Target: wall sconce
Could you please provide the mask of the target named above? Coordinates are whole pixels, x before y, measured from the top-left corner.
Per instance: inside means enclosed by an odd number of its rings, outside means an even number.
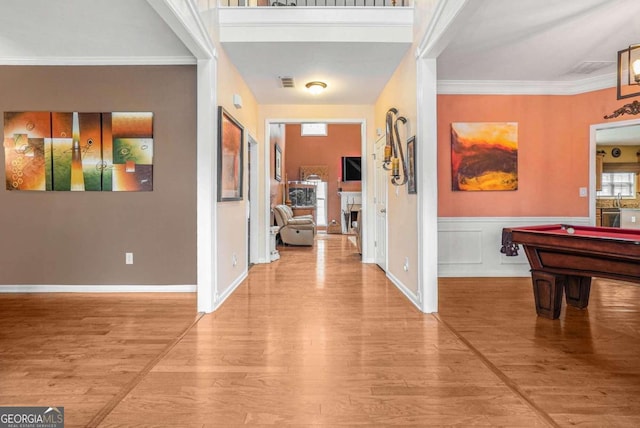
[[[311,81],[313,82],[308,82],[305,86],[311,94],[316,95],[320,94],[321,93],[327,88],[327,84],[323,82],[319,81]]]
[[[398,112],[396,108],[390,108],[386,114],[386,143],[384,151],[384,160],[382,165],[385,170],[391,170],[391,183],[397,186],[405,185],[408,180],[406,159],[404,155],[398,129],[398,122],[407,123],[407,119],[402,116],[397,116]],[[402,178],[399,169],[399,163],[402,162]],[[396,116],[395,121],[393,116]],[[394,138],[394,131],[395,133],[395,141]]]
[[[628,50],[628,63],[630,64],[629,71],[629,76],[630,84],[640,85],[640,43],[635,45],[631,45]],[[632,80],[636,83],[631,83]]]

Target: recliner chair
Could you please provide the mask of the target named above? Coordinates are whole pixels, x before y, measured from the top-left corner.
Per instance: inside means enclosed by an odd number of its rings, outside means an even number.
[[[280,227],[280,236],[283,243],[287,245],[313,246],[316,230],[315,224],[311,215],[298,216],[294,217],[291,208],[285,205],[278,205],[274,207],[274,214],[277,225]]]

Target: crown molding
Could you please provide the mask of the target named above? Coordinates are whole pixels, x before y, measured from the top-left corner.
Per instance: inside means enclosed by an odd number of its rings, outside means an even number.
[[[196,64],[196,59],[190,56],[184,57],[166,57],[161,57],[36,57],[6,58],[0,57],[0,65],[56,66],[106,66],[139,65],[192,65]]]
[[[457,80],[439,80],[437,84],[437,93],[442,94],[495,95],[574,95],[614,87],[616,86],[616,73],[574,81],[510,81],[488,80],[467,81]]]

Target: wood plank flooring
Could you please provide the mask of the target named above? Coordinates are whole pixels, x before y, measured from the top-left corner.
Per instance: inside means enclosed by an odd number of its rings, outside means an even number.
[[[423,315],[389,282],[378,266],[361,264],[354,246],[342,235],[320,235],[314,247],[280,247],[280,261],[252,267],[249,277],[217,312],[196,318],[194,295],[0,295],[0,405],[64,405],[68,426],[147,426],[214,427],[247,426],[501,426],[518,427],[557,426],[640,426],[640,286],[595,280],[589,310],[565,309],[557,321],[535,317],[530,278],[461,278],[440,280],[440,314]]]

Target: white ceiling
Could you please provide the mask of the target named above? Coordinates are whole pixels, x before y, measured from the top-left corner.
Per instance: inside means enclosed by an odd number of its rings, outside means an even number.
[[[146,0],[0,0],[0,64],[84,64],[163,63],[168,57],[172,63],[194,62],[193,56],[180,40],[148,4]]]
[[[636,0],[474,0],[467,3],[476,9],[465,25],[458,26],[455,36],[438,58],[438,80],[542,81],[547,82],[572,81],[614,74],[616,70],[617,52],[640,41],[640,1]],[[586,62],[593,62],[604,67],[590,73],[582,73],[575,71]]]
[[[261,104],[373,104],[409,47],[409,44],[389,43],[364,43],[360,42],[346,43],[297,42],[273,43],[225,43],[223,47]],[[327,83],[328,87],[321,95],[313,96],[307,92],[304,85],[308,82],[318,80]],[[282,88],[278,76],[289,76],[295,79],[295,88]]]
[[[473,8],[466,21],[455,23],[450,42],[438,58],[438,81],[533,81],[541,84],[604,78],[613,86],[617,51],[640,41],[640,0],[468,0],[465,7]],[[0,0],[0,64],[97,64],[194,63],[196,59],[145,0]],[[224,48],[261,104],[372,104],[409,48],[409,43],[349,42],[314,42],[263,42],[257,43],[237,42],[224,44]],[[300,90],[305,82],[318,79],[326,81],[330,88],[324,96],[312,98]],[[295,90],[278,88],[277,76],[294,76],[297,86]],[[588,73],[575,72],[585,61],[604,66]]]

